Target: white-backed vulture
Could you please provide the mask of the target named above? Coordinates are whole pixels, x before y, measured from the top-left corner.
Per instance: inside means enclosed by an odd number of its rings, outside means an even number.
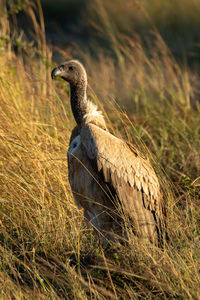
[[[69,181],[75,201],[78,207],[84,209],[84,215],[89,224],[93,226],[99,234],[103,241],[109,239],[113,240],[117,237],[125,237],[127,225],[138,236],[156,243],[161,239],[163,218],[162,196],[158,179],[148,160],[144,158],[140,152],[128,143],[116,137],[108,132],[102,113],[97,110],[96,106],[89,101],[87,97],[87,77],[86,72],[83,66],[79,61],[73,60],[69,60],[60,65],[52,71],[52,78],[56,77],[60,77],[70,84],[70,95],[71,107],[77,126],[73,129],[70,140],[70,145],[68,151],[68,163]]]

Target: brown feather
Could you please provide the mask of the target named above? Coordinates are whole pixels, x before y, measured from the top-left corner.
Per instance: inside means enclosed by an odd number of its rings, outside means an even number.
[[[157,226],[159,226],[156,221],[155,214],[158,219],[162,219],[162,200],[159,183],[154,171],[148,161],[137,151],[132,151],[132,148],[123,141],[117,138],[108,132],[100,128],[93,124],[87,124],[82,127],[80,132],[81,144],[76,155],[83,164],[80,176],[76,169],[75,175],[79,178],[83,176],[89,184],[83,183],[84,196],[90,199],[86,202],[79,196],[80,205],[86,210],[93,210],[90,206],[92,199],[96,199],[96,207],[93,203],[93,209],[99,211],[97,208],[102,202],[114,210],[113,202],[110,198],[117,197],[120,204],[124,210],[124,214],[128,216],[132,223],[134,232],[143,237],[155,242],[157,239]],[[109,224],[109,231],[113,226],[114,222],[109,223],[106,219],[108,214],[104,208],[104,213],[101,212],[101,218],[98,217],[98,230],[105,229],[104,223]],[[72,186],[72,190],[81,190],[80,179],[76,184]],[[106,182],[110,185],[114,191],[114,195],[110,196],[110,192],[107,191]],[[91,164],[96,160],[97,170],[95,171]],[[90,182],[93,175],[98,183]],[[91,191],[91,184],[95,185],[94,194]],[[103,169],[103,177],[98,173]],[[75,199],[77,197],[74,192]],[[113,216],[111,219],[115,219]]]

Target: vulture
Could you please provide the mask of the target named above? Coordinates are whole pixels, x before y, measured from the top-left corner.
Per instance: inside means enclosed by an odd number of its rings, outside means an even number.
[[[92,102],[88,100],[87,93],[87,75],[84,67],[78,60],[68,60],[59,66],[53,69],[51,75],[52,78],[59,77],[68,82],[70,87],[70,99],[72,112],[77,125],[72,131],[67,155],[68,163],[68,171],[69,181],[76,205],[84,210],[84,216],[88,224],[93,227],[102,241],[105,242],[119,240],[123,241],[130,237],[129,232],[135,236],[145,240],[150,241],[155,244],[159,244],[162,239],[164,213],[163,212],[162,195],[160,185],[157,177],[150,163],[134,146],[110,133],[107,129],[103,115]]]

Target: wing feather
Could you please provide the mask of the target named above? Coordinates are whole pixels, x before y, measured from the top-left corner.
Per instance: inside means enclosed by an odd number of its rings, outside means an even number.
[[[129,188],[133,191],[133,189],[136,189],[136,193],[144,194],[142,198],[138,196],[142,205],[161,217],[162,213],[161,197],[160,186],[156,175],[148,160],[147,160],[132,146],[131,146],[124,141],[114,136],[108,132],[92,124],[88,124],[83,126],[80,133],[81,137],[81,141],[89,158],[94,161],[97,167],[98,171],[103,173],[105,182],[110,183],[116,190],[121,201],[127,202],[133,202],[134,197],[125,197]],[[124,188],[123,192],[119,187],[121,186],[123,181]]]

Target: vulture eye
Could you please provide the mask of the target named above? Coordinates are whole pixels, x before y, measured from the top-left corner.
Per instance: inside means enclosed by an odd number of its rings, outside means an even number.
[[[69,66],[69,70],[72,71],[74,68],[71,66]]]

